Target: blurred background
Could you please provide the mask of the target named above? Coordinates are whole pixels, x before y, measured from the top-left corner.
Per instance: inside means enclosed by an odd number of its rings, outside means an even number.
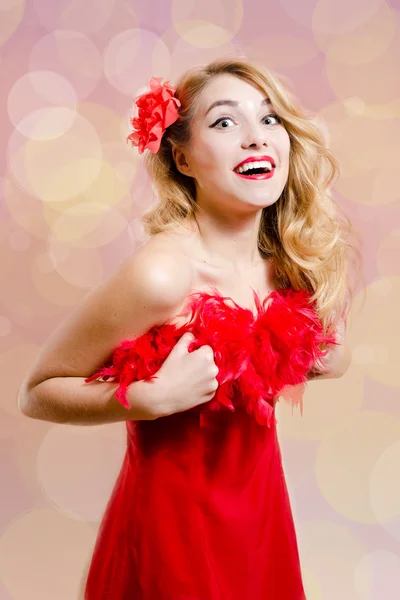
[[[400,134],[400,0],[279,0],[273,3],[262,0],[130,0],[0,0],[0,380],[0,600],[71,600],[80,599],[100,520],[119,470],[125,450],[125,423],[82,428],[35,421],[18,413],[16,399],[18,387],[47,337],[95,285],[107,278],[144,239],[140,217],[157,200],[138,153],[126,144],[134,97],[145,90],[152,75],[174,82],[186,68],[220,57],[248,56],[280,74],[323,131],[342,168],[333,195],[362,237],[366,288],[357,290],[347,339],[352,349],[352,365],[342,379],[310,381],[305,389],[303,417],[281,401],[277,414],[284,464],[298,535],[301,560],[308,600],[398,600],[400,596],[400,251],[400,197],[399,186]]]

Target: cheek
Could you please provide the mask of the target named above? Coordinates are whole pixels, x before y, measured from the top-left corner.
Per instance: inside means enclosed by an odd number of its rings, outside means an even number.
[[[192,154],[196,165],[196,169],[205,170],[209,173],[214,169],[218,168],[218,159],[221,160],[221,154],[215,144],[210,144],[204,141],[197,145],[195,149]]]

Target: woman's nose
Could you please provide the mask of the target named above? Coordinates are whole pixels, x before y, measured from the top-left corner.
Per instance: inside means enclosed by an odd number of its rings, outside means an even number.
[[[243,141],[243,147],[257,147],[268,146],[269,132],[267,132],[266,128],[261,129],[256,126],[249,129],[246,134]]]

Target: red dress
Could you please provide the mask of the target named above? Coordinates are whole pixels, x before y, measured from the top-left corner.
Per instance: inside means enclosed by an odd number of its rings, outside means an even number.
[[[126,388],[133,381],[152,378],[184,331],[191,331],[196,338],[189,347],[190,352],[207,343],[213,348],[219,386],[211,401],[193,409],[151,421],[127,421],[127,447],[124,460],[100,526],[86,584],[85,600],[305,600],[295,531],[276,432],[275,401],[283,386],[303,383],[311,366],[329,351],[320,349],[319,343],[336,344],[335,333],[325,337],[307,292],[282,289],[271,292],[262,303],[255,292],[257,316],[217,293],[193,292],[186,305],[192,310],[190,321],[179,327],[171,322],[153,328],[134,340],[123,341],[114,351],[112,361],[85,381],[111,377],[120,382],[116,397],[127,407]]]

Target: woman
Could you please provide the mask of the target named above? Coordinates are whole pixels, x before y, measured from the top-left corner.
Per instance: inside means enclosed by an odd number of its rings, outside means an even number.
[[[349,224],[338,220],[327,188],[339,170],[318,129],[304,116],[278,78],[259,65],[243,59],[219,60],[185,73],[175,89],[153,77],[150,91],[137,99],[138,111],[129,140],[143,153],[159,195],[159,204],[142,218],[151,238],[104,284],[90,293],[72,317],[52,336],[20,390],[19,402],[22,412],[34,418],[79,425],[127,421],[127,452],[100,528],[86,584],[86,600],[298,600],[305,599],[295,532],[276,432],[275,403],[283,386],[300,384],[313,377],[340,377],[350,362],[344,340],[349,284]]]

